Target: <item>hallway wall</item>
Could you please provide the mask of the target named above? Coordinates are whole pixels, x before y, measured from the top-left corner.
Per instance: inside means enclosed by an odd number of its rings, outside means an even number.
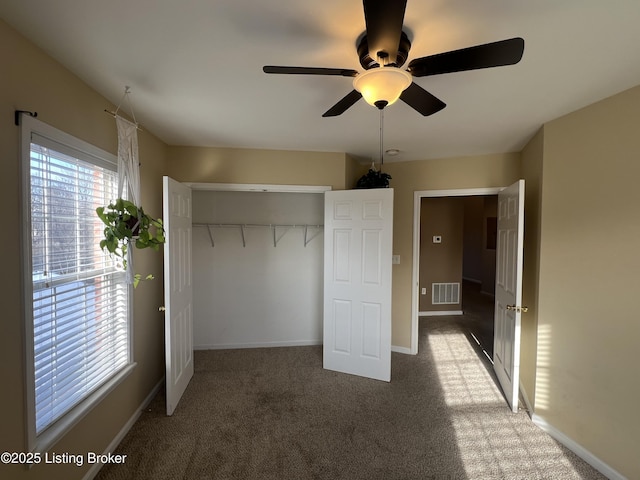
[[[420,303],[419,312],[427,312],[461,311],[461,303],[449,304],[432,304],[433,283],[462,283],[463,257],[464,197],[429,197],[421,199],[420,244],[420,289],[426,289],[426,294],[420,293],[419,297]],[[436,243],[432,240],[434,236],[440,237],[442,243]]]

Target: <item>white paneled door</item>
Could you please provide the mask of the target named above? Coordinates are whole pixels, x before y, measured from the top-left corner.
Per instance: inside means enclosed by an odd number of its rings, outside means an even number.
[[[391,360],[391,296],[392,262],[393,189],[362,190],[331,191],[325,193],[324,272],[324,311],[323,358],[324,368],[337,371],[390,382]]]
[[[524,179],[519,181],[501,191],[498,196],[498,213],[496,267],[496,285],[494,331],[494,351],[493,358],[495,371],[506,398],[512,410],[517,413],[518,405],[521,321],[521,313],[527,309],[521,305],[522,297],[522,262],[524,223]]]
[[[191,189],[185,185],[165,176],[163,180],[163,217],[166,239],[164,250],[165,331],[166,389],[166,399],[167,415],[172,415],[194,372],[193,357],[192,280],[191,259],[192,206]]]

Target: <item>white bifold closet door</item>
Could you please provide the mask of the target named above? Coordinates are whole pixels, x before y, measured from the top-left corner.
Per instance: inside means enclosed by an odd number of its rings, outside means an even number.
[[[323,364],[326,369],[390,382],[391,364],[391,285],[392,263],[393,189],[362,190],[333,191],[325,193],[324,284]]]
[[[164,250],[165,333],[166,393],[167,415],[172,415],[194,372],[193,353],[192,263],[191,248],[192,217],[191,188],[166,176],[163,179],[163,217],[166,239]]]

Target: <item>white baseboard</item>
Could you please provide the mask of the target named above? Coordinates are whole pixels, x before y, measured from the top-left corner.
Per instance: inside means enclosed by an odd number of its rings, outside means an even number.
[[[418,316],[422,317],[429,316],[444,316],[463,315],[463,311],[461,310],[454,310],[450,311],[437,311],[419,312]]]
[[[322,345],[323,341],[298,341],[296,342],[273,342],[241,344],[228,344],[204,345],[194,346],[194,350],[210,350],[233,349],[260,348],[278,347],[301,346],[311,346]],[[406,347],[401,347],[392,345],[390,351],[405,354],[412,354],[411,349]]]
[[[219,350],[236,349],[259,348],[284,347],[303,346],[311,346],[322,345],[322,340],[300,340],[296,341],[288,341],[266,342],[242,343],[217,344],[201,345],[194,345],[194,350]]]
[[[114,452],[117,447],[141,415],[142,411],[146,408],[157,394],[164,383],[164,377],[156,384],[135,412],[106,448],[103,454],[107,455]],[[83,478],[83,480],[93,480],[98,473],[103,464],[98,462],[93,465],[87,472]]]
[[[211,350],[234,349],[259,348],[281,347],[298,346],[311,346],[322,345],[322,340],[317,341],[306,341],[284,342],[266,342],[254,343],[232,344],[199,345],[194,346],[194,350]],[[391,345],[391,351],[404,354],[412,354],[411,349],[410,348]]]
[[[401,347],[392,345],[391,347],[391,351],[394,352],[410,355],[412,354],[411,349],[406,347]]]
[[[526,391],[523,387],[522,382],[520,382],[519,385],[519,392],[522,399],[528,412],[530,417],[532,417],[534,410],[532,405],[526,393]]]
[[[548,423],[545,419],[534,413],[531,417],[534,424],[536,425],[556,440],[569,449],[601,473],[611,480],[626,480],[628,479],[604,462],[589,451],[557,429]]]

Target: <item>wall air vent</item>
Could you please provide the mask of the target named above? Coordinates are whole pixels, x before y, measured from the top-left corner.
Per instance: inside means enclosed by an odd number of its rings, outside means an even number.
[[[432,305],[456,304],[460,304],[460,283],[432,283]]]

